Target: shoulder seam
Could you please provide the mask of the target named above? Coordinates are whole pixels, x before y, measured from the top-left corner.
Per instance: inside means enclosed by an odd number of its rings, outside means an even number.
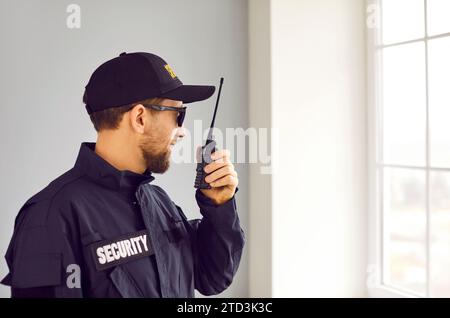
[[[83,174],[82,174],[62,185],[55,193],[51,195],[51,197],[43,199],[43,200],[36,201],[29,204],[31,206],[34,204],[41,202],[49,201],[48,208],[46,209],[47,213],[47,217],[48,217],[48,212],[49,212],[52,205],[55,197],[60,191],[68,185],[78,180],[86,175],[84,172]],[[22,229],[24,230],[27,229],[30,229],[26,227]],[[20,224],[18,224],[18,227],[20,227]],[[24,206],[21,210],[26,207]],[[47,223],[47,219],[45,220]],[[18,214],[17,218],[19,216]]]
[[[48,200],[50,201],[49,203],[47,212],[49,211],[53,204],[53,202],[57,194],[64,188],[68,185],[78,180],[86,175],[87,174],[82,174],[77,177],[61,186]],[[48,217],[48,214],[47,215]]]

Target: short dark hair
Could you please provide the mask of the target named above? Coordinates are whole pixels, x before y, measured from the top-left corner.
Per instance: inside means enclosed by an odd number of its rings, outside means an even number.
[[[155,104],[159,104],[164,98],[151,98],[140,101],[131,104],[108,108],[104,110],[91,113],[90,115],[90,119],[93,124],[96,131],[99,132],[104,129],[118,129],[124,114],[132,109],[136,105],[142,103]],[[83,103],[86,104],[86,93],[83,97]]]

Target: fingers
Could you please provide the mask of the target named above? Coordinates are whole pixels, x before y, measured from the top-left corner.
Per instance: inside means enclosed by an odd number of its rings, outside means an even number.
[[[211,183],[225,176],[230,175],[236,177],[237,177],[237,173],[234,169],[234,167],[232,164],[228,164],[216,170],[207,176],[205,177],[205,181],[209,183]]]
[[[237,176],[231,175],[229,174],[211,183],[210,184],[212,188],[227,186],[231,185],[237,187],[238,183],[238,179]]]
[[[218,169],[228,165],[232,165],[231,162],[227,161],[225,162],[213,162],[209,164],[204,167],[204,170],[206,173],[210,173]]]
[[[221,149],[223,150],[218,150],[212,153],[210,159],[211,157],[212,162],[208,161],[208,162],[212,163],[213,162],[215,161],[220,163],[223,162],[230,162],[230,154],[229,150],[225,149]],[[202,155],[202,151],[203,151],[201,146],[198,146],[196,150],[196,161],[199,162],[201,161]]]
[[[211,156],[212,160],[214,160],[214,161],[205,166],[204,169],[205,172],[210,173],[220,168],[229,164],[231,164],[229,151],[225,149],[226,150],[221,150],[214,152]]]
[[[214,161],[204,167],[204,171],[209,174],[205,177],[205,181],[213,187],[221,187],[229,185],[233,185],[237,186],[238,182],[238,177],[233,165],[230,160],[230,152],[226,149],[222,149],[224,150],[219,150],[210,155]]]
[[[221,149],[223,150],[218,150],[215,152],[211,154],[211,159],[215,161],[222,162],[229,161],[230,159],[230,154],[229,150],[225,149]]]

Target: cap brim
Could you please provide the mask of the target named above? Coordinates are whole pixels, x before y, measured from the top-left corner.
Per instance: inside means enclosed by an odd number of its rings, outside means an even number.
[[[168,98],[174,100],[178,100],[183,101],[184,104],[205,100],[212,96],[215,91],[215,86],[191,85],[183,85],[160,96],[161,97]]]

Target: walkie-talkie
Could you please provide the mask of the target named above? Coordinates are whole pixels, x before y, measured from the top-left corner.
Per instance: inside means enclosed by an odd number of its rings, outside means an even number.
[[[213,153],[216,151],[216,143],[212,135],[217,111],[221,92],[222,87],[224,80],[223,76],[220,80],[220,84],[213,116],[212,120],[205,145],[198,149],[197,154],[197,169],[196,167],[197,174],[195,180],[194,187],[200,189],[209,189],[212,187],[204,180],[207,175],[203,168],[208,164],[212,162],[211,155]]]

